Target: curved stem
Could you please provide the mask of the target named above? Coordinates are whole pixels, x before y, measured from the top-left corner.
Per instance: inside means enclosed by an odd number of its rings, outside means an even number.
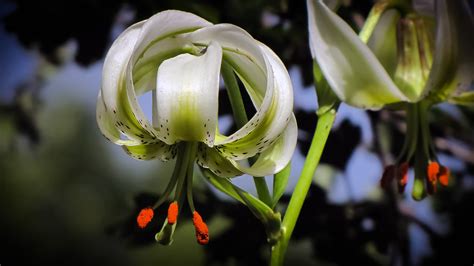
[[[248,121],[248,119],[238,84],[233,70],[230,64],[224,60],[222,63],[222,67],[221,71],[230,101],[233,112],[233,114],[237,127],[240,128],[244,126]],[[269,191],[267,184],[264,177],[253,177],[254,182],[257,190],[258,197],[265,203],[271,207],[272,198]]]
[[[290,239],[305,199],[313,179],[314,173],[318,165],[332,126],[336,116],[336,110],[331,110],[320,115],[317,125],[308,154],[305,161],[301,175],[293,192],[283,220],[282,225],[282,236],[276,245],[272,247],[271,262],[271,266],[283,265],[285,253]]]

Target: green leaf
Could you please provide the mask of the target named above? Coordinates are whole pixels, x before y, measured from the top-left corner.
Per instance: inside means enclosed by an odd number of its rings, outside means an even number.
[[[265,226],[269,243],[273,245],[273,244],[277,242],[281,235],[281,217],[280,213],[276,213],[270,207],[260,200],[249,193],[232,184],[227,178],[222,178],[215,176],[210,170],[203,169],[203,174],[209,182],[221,191],[242,203],[246,205],[250,210]]]
[[[222,192],[235,199],[245,205],[246,205],[246,203],[236,191],[236,189],[234,185],[226,178],[217,176],[208,169],[201,168],[203,175],[207,180],[209,182],[216,188]]]

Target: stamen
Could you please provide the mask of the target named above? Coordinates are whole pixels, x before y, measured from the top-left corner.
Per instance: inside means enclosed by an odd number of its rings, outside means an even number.
[[[137,223],[140,228],[145,228],[149,222],[151,222],[152,219],[154,215],[154,213],[153,209],[149,208],[145,208],[141,210],[137,217]]]
[[[209,234],[207,225],[206,225],[197,211],[193,211],[193,222],[195,229],[197,242],[202,245],[208,244],[209,240]]]
[[[449,168],[448,168],[444,166],[440,166],[440,169],[438,175],[438,180],[442,186],[447,187],[449,182],[450,172]]]
[[[394,165],[389,165],[385,167],[382,177],[380,181],[380,184],[382,188],[388,188],[391,182],[394,178],[396,174],[396,166]]]
[[[178,203],[176,200],[169,205],[168,212],[168,214],[167,219],[169,224],[175,224],[177,220],[178,216]]]
[[[439,170],[440,172],[440,167],[438,163],[436,162],[430,162],[427,169],[427,174],[428,188],[428,192],[431,194],[435,192],[436,192],[436,187],[438,176]]]
[[[398,184],[400,194],[401,193],[404,191],[405,187],[408,182],[408,172],[409,166],[408,162],[405,162],[401,164],[397,170],[398,170],[397,174],[398,180]]]

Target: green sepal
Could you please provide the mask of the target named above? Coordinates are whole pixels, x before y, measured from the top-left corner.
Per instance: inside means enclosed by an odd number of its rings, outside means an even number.
[[[317,114],[319,116],[327,112],[332,109],[336,109],[340,102],[339,98],[338,98],[329,85],[323,74],[319,65],[316,60],[313,60],[313,73],[315,84],[318,103],[318,107]]]

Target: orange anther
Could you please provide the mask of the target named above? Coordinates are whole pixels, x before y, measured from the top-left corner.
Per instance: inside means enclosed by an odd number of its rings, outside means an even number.
[[[152,219],[154,215],[154,213],[153,209],[149,208],[145,208],[141,210],[137,217],[137,223],[140,228],[145,228],[147,225]]]
[[[450,172],[449,168],[445,167],[446,166],[441,166],[438,175],[438,179],[441,185],[446,187],[447,186],[448,186],[450,174]]]
[[[438,175],[440,168],[439,164],[436,162],[431,162],[428,164],[427,171],[427,191],[430,195],[431,194],[435,193],[437,189],[436,184],[437,186]]]
[[[209,234],[207,225],[206,225],[197,211],[193,211],[193,222],[195,229],[197,241],[199,244],[204,245],[208,243],[209,241]]]
[[[178,204],[176,200],[169,205],[168,212],[168,214],[167,219],[169,224],[173,224],[176,223],[178,215]]]
[[[430,162],[427,169],[427,173],[428,181],[434,184],[436,184],[437,178],[437,176],[440,170],[440,167],[438,163],[436,162]]]

